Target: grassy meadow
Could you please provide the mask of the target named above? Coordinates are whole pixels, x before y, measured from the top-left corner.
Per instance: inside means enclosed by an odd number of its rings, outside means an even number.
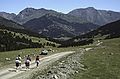
[[[52,49],[52,51],[49,51],[48,55],[49,55],[61,52],[69,51],[73,51],[78,49],[80,47],[73,47],[75,48],[71,47],[65,48],[49,47],[49,45],[47,48],[47,46],[44,48],[37,48],[23,49],[14,51],[0,52],[0,68],[7,67],[7,66],[11,66],[15,65],[15,59],[17,55],[21,55],[23,62],[22,62],[24,65],[24,56],[26,55],[30,55],[33,60],[35,59],[35,56],[33,55],[39,55],[41,52],[41,50],[46,49],[47,50]],[[10,61],[7,61],[6,58],[10,58]],[[42,57],[44,56],[39,56]]]
[[[61,52],[70,51],[76,51],[78,50],[79,52],[79,48],[92,48],[94,49],[84,52],[83,58],[84,57],[82,61],[81,62],[84,66],[85,70],[80,70],[80,73],[77,73],[70,78],[73,79],[120,79],[120,38],[113,38],[115,39],[99,40],[104,43],[102,43],[102,44],[98,46],[97,45],[96,46],[97,42],[95,38],[96,43],[95,41],[93,44],[89,45],[74,47],[60,48],[47,46],[44,48],[37,48],[25,49],[13,51],[4,52],[0,52],[0,68],[5,68],[3,67],[11,66],[15,65],[15,59],[18,54],[20,54],[24,62],[24,56],[29,54],[34,60],[35,56],[32,54],[39,55],[40,51],[44,49],[51,49],[55,51],[49,51],[49,52],[48,56],[49,55]],[[41,39],[33,37],[29,37],[25,36],[28,38],[30,38],[36,42],[37,40],[37,42]],[[10,58],[10,61],[5,60],[5,58]],[[46,42],[43,38],[42,40],[45,42]]]
[[[82,59],[82,64],[86,65],[83,67],[87,70],[84,71],[80,70],[80,73],[77,74],[73,77],[70,79],[120,79],[120,38],[114,38],[116,39],[103,40],[103,42],[100,46],[96,47],[93,47],[93,50],[92,50],[85,52],[84,57],[83,61]]]

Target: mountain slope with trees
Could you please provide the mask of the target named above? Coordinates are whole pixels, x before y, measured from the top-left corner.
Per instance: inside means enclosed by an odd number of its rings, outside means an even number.
[[[120,30],[119,32],[120,28],[120,20],[110,23],[106,24],[107,25],[101,26],[101,27],[97,29],[87,33],[73,38],[64,42],[63,42],[61,47],[71,46],[75,46],[87,44],[91,43],[95,40],[93,39],[96,38],[105,37],[102,39],[106,39],[119,38],[120,36]]]
[[[25,28],[21,25],[12,21],[13,20],[9,20],[2,17],[0,17],[0,23],[1,25],[5,25],[5,26],[14,28],[19,29],[23,29]]]
[[[43,8],[39,9],[30,8],[26,8],[23,10],[17,15],[3,12],[0,12],[0,16],[18,23],[21,24],[25,25],[25,28],[26,26],[28,30],[31,29],[33,31],[37,31],[37,33],[40,33],[46,36],[51,37],[57,37],[74,36],[83,34],[93,30],[100,27],[100,26],[110,22],[112,22],[120,19],[120,13],[118,12],[102,10],[98,10],[92,7],[90,7],[86,8],[76,9],[72,11],[67,14],[62,13],[54,11],[55,10],[48,10]],[[46,15],[49,15],[49,17],[56,17],[56,19],[54,18],[55,19],[48,18],[50,19],[46,19],[47,21],[39,20],[37,19],[42,19],[44,16],[44,19]],[[48,22],[52,22],[51,23],[50,26]],[[44,29],[42,26],[42,24],[45,27]],[[32,24],[36,23],[35,24],[35,25]],[[47,23],[48,23],[48,25],[46,25]],[[40,21],[42,22],[37,22]],[[7,25],[9,25],[8,23]],[[99,26],[96,26],[97,25]]]
[[[55,43],[47,40],[47,38],[42,35],[38,34],[39,33],[32,32],[27,29],[26,29],[21,25],[14,22],[10,20],[8,20],[2,17],[0,17],[0,51],[7,51],[16,50],[28,48],[40,48],[46,46],[55,46]]]
[[[91,23],[81,23],[69,22],[63,19],[59,18],[58,17],[47,14],[40,18],[33,19],[29,21],[24,24],[23,24],[25,28],[30,29],[35,32],[42,34],[49,37],[58,37],[56,38],[63,37],[69,37],[79,35],[83,33],[85,33],[92,30],[97,28],[98,26]]]
[[[99,28],[86,34],[82,35],[79,37],[77,38],[89,38],[97,36],[97,35],[102,36],[106,36],[106,38],[112,38],[117,37],[115,38],[120,37],[120,30],[119,32],[120,28],[120,20],[110,23],[106,24],[107,25],[102,26]]]

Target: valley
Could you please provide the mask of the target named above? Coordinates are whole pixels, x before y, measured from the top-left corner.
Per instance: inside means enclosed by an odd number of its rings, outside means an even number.
[[[84,8],[76,9],[71,11],[66,14],[62,13],[56,11],[43,8],[38,9],[32,8],[25,8],[24,10],[20,11],[18,15],[16,15],[12,13],[1,12],[0,15],[0,16],[5,18],[9,20],[11,20],[19,24],[24,26],[24,28],[40,34],[42,34],[48,37],[60,38],[61,37],[72,37],[87,33],[100,27],[101,26],[106,25],[104,24],[110,23],[116,21],[120,19],[120,13],[118,12],[103,10],[98,10],[93,7],[87,7],[89,8]]]
[[[120,43],[120,12],[105,10],[100,10],[93,7],[81,8],[76,9],[72,10],[67,13],[58,12],[54,10],[42,8],[36,9],[27,7],[19,12],[18,14],[4,12],[0,12],[0,79],[120,79]],[[21,61],[22,63],[21,69],[16,69],[15,64],[16,56],[17,56],[20,55],[22,59]],[[29,54],[32,60],[30,64],[30,69],[26,69],[25,65],[25,57]],[[36,56],[40,56],[40,63],[38,67],[37,69],[35,64]]]

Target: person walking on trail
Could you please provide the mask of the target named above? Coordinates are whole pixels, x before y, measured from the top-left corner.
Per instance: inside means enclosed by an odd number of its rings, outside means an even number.
[[[15,61],[16,65],[16,69],[20,68],[19,67],[19,60],[17,56]]]
[[[26,69],[29,69],[31,60],[30,56],[28,56],[30,55],[26,56],[25,63]]]
[[[35,59],[36,65],[36,67],[38,67],[40,62],[39,56],[36,56],[36,61]]]
[[[22,59],[20,55],[18,55],[19,65],[20,67],[21,65],[21,59]]]
[[[18,67],[21,66],[21,56],[19,54],[16,58],[15,62],[16,64],[16,69],[20,68]]]

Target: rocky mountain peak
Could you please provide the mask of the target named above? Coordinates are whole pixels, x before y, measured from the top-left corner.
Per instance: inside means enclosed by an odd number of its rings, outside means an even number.
[[[91,10],[97,10],[93,7],[88,7],[84,9]]]
[[[30,8],[25,8],[25,9],[20,12],[20,13],[29,12],[36,11],[38,9]]]
[[[31,15],[37,11],[37,9],[31,8],[25,8],[25,9],[21,11],[18,15],[18,16],[23,18],[26,17],[30,16]]]

